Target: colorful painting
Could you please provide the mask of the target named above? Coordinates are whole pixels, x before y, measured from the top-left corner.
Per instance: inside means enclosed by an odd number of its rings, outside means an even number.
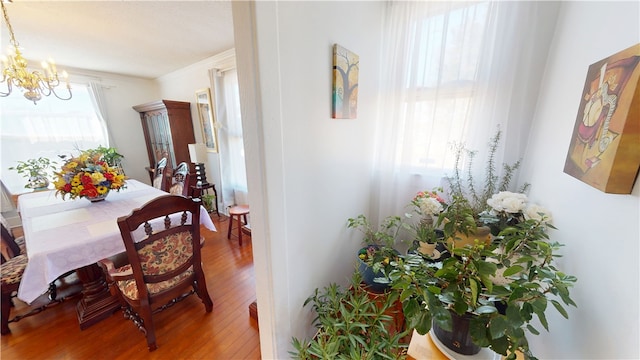
[[[640,167],[640,43],[593,64],[589,68],[565,165],[564,172],[606,193],[630,194]]]
[[[359,56],[335,43],[333,50],[333,85],[332,108],[332,118],[339,119],[352,119],[357,117],[358,76],[359,74]]]

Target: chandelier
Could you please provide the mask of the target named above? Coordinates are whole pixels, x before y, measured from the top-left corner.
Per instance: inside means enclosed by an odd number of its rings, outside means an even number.
[[[23,57],[11,26],[4,3],[4,0],[0,0],[4,19],[10,34],[10,51],[8,56],[2,56],[2,78],[0,83],[6,83],[6,92],[0,90],[0,96],[5,97],[11,94],[13,86],[24,89],[24,97],[36,104],[43,96],[55,95],[58,99],[65,100],[69,100],[72,96],[67,73],[63,71],[62,76],[66,84],[67,96],[61,97],[56,91],[56,87],[61,84],[54,61],[50,59],[41,63],[43,70],[30,72],[27,68],[27,61]]]

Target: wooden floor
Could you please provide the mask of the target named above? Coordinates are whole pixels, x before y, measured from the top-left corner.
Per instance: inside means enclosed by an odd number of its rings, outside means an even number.
[[[19,359],[221,359],[261,359],[257,321],[250,318],[248,306],[255,300],[255,288],[251,238],[243,235],[243,247],[238,246],[238,239],[226,240],[228,218],[211,215],[219,232],[211,232],[203,228],[202,233],[207,240],[202,250],[204,269],[207,276],[207,286],[214,304],[213,311],[207,314],[203,305],[196,296],[192,296],[172,307],[154,316],[158,349],[148,353],[145,337],[132,322],[123,318],[121,310],[109,318],[85,330],[80,331],[76,314],[77,298],[70,299],[41,313],[10,324],[12,334],[1,336],[0,358],[4,360]],[[16,300],[16,312],[23,310],[24,304]]]

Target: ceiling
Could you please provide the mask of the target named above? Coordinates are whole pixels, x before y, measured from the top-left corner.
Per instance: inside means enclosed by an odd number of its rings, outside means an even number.
[[[19,43],[24,57],[29,60],[29,67],[33,70],[39,66],[40,61],[53,58],[59,70],[68,69],[71,74],[74,68],[148,78],[155,78],[200,61],[234,47],[231,1],[108,1],[14,0],[10,3],[5,1],[5,5],[16,39]],[[3,19],[0,30],[1,38],[1,53],[6,54],[10,36]]]

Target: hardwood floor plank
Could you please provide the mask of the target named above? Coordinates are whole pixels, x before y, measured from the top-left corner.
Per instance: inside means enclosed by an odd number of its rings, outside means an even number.
[[[206,239],[202,254],[207,286],[214,304],[213,311],[207,315],[200,299],[193,296],[154,316],[158,349],[148,353],[145,337],[130,320],[125,319],[121,311],[93,326],[80,331],[75,308],[78,298],[68,300],[39,314],[9,325],[13,334],[1,336],[0,355],[2,360],[47,359],[166,359],[221,359],[225,360],[260,359],[259,336],[257,322],[249,317],[248,305],[255,300],[255,285],[252,255],[251,236],[243,236],[243,246],[239,247],[237,239],[227,240],[226,233],[228,224],[226,218],[212,215],[218,232],[213,232],[203,229],[202,234]],[[16,300],[16,312],[27,309],[26,304]]]

